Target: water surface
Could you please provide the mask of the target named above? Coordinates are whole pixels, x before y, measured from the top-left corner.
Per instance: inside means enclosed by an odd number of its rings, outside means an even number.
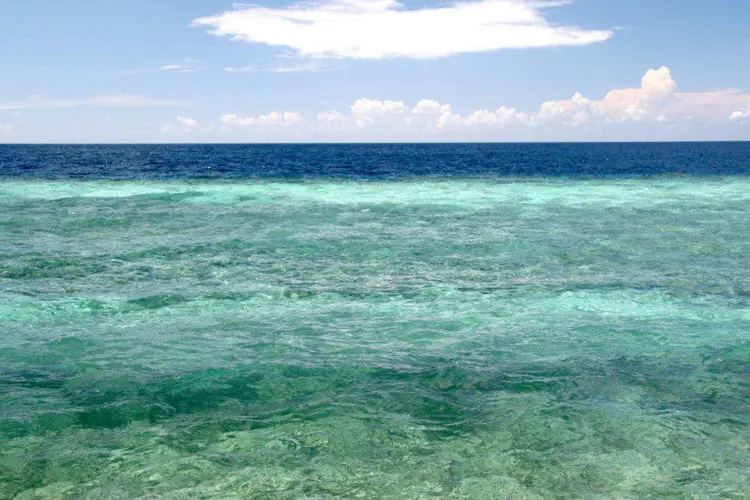
[[[0,152],[0,364],[0,498],[120,499],[125,498],[310,498],[745,498],[750,488],[750,186],[747,143],[719,145],[587,145],[307,146],[192,146],[0,147]],[[230,163],[232,171],[197,175]]]

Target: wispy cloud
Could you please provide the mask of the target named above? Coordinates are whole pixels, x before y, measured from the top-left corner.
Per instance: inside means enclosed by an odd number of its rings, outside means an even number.
[[[132,95],[113,95],[109,96],[100,96],[84,99],[75,103],[74,105],[88,105],[106,107],[133,107],[137,108],[150,107],[184,107],[189,106],[189,102],[169,99],[158,99]]]
[[[317,60],[311,60],[298,64],[273,66],[271,67],[256,67],[252,66],[234,67],[226,67],[222,68],[224,72],[237,73],[264,72],[279,73],[289,73],[312,72],[328,69]]]
[[[165,65],[160,68],[160,69],[165,71],[178,70],[185,70],[185,66],[180,64],[172,64],[170,65]]]
[[[245,73],[261,71],[259,69],[254,67],[249,66],[245,66],[243,67],[225,67],[224,66],[223,71],[233,73]]]
[[[576,27],[555,25],[547,21],[543,15],[546,9],[566,5],[570,1],[528,0],[487,0],[453,3],[444,7],[409,10],[395,0],[329,0],[321,3],[301,3],[288,8],[271,8],[256,6],[238,5],[232,10],[194,20],[192,26],[205,28],[212,34],[252,43],[289,48],[303,56],[363,59],[408,58],[437,58],[456,54],[517,48],[585,45],[605,41],[613,35],[613,30],[588,30]]]
[[[165,99],[158,99],[132,95],[105,95],[85,98],[69,98],[65,99],[40,97],[37,96],[31,97],[24,101],[10,104],[0,104],[0,110],[6,109],[13,110],[36,108],[45,108],[68,107],[85,106],[115,108],[136,108],[159,107],[185,107],[190,106],[188,102],[184,101]]]
[[[186,58],[180,63],[172,64],[168,64],[161,67],[160,66],[160,70],[165,71],[175,72],[182,73],[187,73],[196,72],[200,70],[200,68],[197,63],[197,61],[191,58]]]
[[[318,71],[322,69],[321,64],[317,61],[313,60],[308,62],[300,64],[294,65],[280,66],[270,69],[270,71],[278,73],[288,73],[311,72]]]

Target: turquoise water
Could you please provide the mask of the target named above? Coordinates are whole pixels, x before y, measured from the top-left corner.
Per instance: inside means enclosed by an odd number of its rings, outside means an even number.
[[[0,185],[0,498],[128,499],[132,498],[311,499],[340,498],[748,498],[750,473],[750,178],[666,178],[611,180],[417,180],[397,182],[145,181],[7,181]]]

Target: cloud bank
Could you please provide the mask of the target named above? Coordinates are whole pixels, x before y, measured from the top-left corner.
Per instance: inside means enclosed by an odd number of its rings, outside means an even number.
[[[272,112],[266,115],[244,116],[234,113],[225,114],[220,119],[224,132],[246,130],[247,137],[265,137],[269,130],[284,131],[280,137],[321,137],[328,133],[333,140],[597,140],[631,140],[634,134],[639,140],[655,138],[676,139],[696,128],[711,128],[722,131],[724,127],[750,122],[750,94],[735,90],[680,93],[669,67],[663,66],[646,71],[638,87],[610,90],[602,99],[590,99],[577,92],[571,98],[544,102],[535,111],[527,112],[504,106],[494,109],[479,109],[465,113],[456,112],[450,104],[424,99],[412,105],[399,100],[381,100],[364,97],[355,100],[347,111],[331,110],[321,111],[309,122],[298,112]]]
[[[436,58],[460,54],[515,48],[577,46],[606,41],[614,34],[609,30],[588,30],[576,27],[553,25],[543,17],[545,9],[565,5],[568,1],[532,0],[486,0],[470,2],[457,2],[444,7],[409,10],[395,0],[331,0],[321,3],[301,3],[289,8],[271,8],[256,6],[236,5],[235,9],[212,16],[195,19],[191,25],[207,29],[209,33],[251,43],[292,49],[301,56],[361,59],[412,58]]]

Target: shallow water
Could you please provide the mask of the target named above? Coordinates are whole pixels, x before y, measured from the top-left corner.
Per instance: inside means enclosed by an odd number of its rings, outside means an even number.
[[[468,498],[746,498],[750,481],[750,178],[738,176],[622,179],[414,179],[395,182],[218,180],[5,180],[0,191],[0,498],[120,499],[125,498]]]

